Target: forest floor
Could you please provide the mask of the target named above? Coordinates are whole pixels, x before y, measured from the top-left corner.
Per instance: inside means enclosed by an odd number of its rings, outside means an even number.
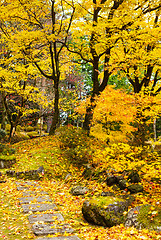
[[[126,228],[122,225],[117,226],[110,228],[92,225],[85,221],[82,214],[82,206],[84,201],[89,198],[98,196],[102,191],[106,192],[112,190],[112,188],[107,186],[105,182],[97,183],[99,181],[83,179],[82,174],[83,168],[78,169],[78,167],[74,166],[69,163],[60,147],[56,136],[48,136],[25,141],[14,144],[16,151],[16,157],[17,161],[13,168],[16,172],[37,169],[41,166],[43,166],[46,172],[41,181],[37,181],[43,188],[43,190],[48,192],[51,199],[57,206],[64,218],[66,223],[71,225],[74,230],[74,235],[78,236],[80,239],[93,240],[111,239],[116,240],[152,239],[161,240],[161,235],[154,231],[150,231],[146,229],[138,230],[132,227]],[[3,174],[2,179],[7,181],[4,183],[0,183],[0,194],[1,198],[0,213],[0,239],[14,240],[29,239],[38,239],[31,230],[31,226],[28,221],[28,214],[24,214],[18,199],[21,195],[17,189],[16,180],[15,178],[10,178]],[[141,194],[136,194],[134,203],[132,207],[142,204],[161,202],[161,189],[159,184],[144,182],[144,188],[149,189],[149,194],[145,196]],[[88,187],[89,191],[85,196],[72,196],[70,192],[71,188],[77,185],[82,185]],[[67,178],[65,177],[70,173]]]

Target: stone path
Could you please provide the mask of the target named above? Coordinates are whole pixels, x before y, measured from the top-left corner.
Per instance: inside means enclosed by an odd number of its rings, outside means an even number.
[[[22,193],[23,197],[19,198],[20,203],[24,213],[31,213],[28,217],[29,222],[32,226],[33,233],[37,236],[41,236],[42,237],[35,239],[38,240],[79,240],[81,239],[76,236],[63,236],[64,233],[73,233],[74,230],[72,229],[70,225],[63,223],[64,219],[60,212],[59,214],[57,211],[58,210],[56,206],[49,197],[47,192],[43,191],[43,188],[36,183],[38,182],[25,181],[27,182],[16,182],[17,186],[17,190],[22,191]],[[54,233],[58,233],[62,236],[56,237],[45,237],[45,235],[52,234],[56,234]],[[50,214],[50,210],[52,211]],[[47,212],[45,211],[49,211],[49,213]]]

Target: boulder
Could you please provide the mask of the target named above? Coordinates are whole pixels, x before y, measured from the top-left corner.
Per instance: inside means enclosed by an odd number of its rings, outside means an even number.
[[[89,180],[90,178],[93,174],[93,168],[90,164],[86,164],[88,165],[85,165],[85,168],[82,174],[83,177]]]
[[[118,180],[116,176],[114,175],[110,175],[112,176],[108,176],[106,179],[106,182],[108,186],[110,186],[114,185],[118,183]]]
[[[161,231],[161,209],[157,207],[154,207],[150,205],[141,205],[143,206],[138,206],[130,210],[127,215],[125,222],[125,227],[132,227],[132,226],[138,229],[146,228],[150,230],[152,230]]]
[[[127,181],[123,179],[124,180],[119,180],[118,185],[121,190],[123,190],[127,188]]]
[[[129,175],[128,178],[128,180],[132,183],[136,183],[141,182],[141,180],[138,173],[136,172],[138,171],[132,170]]]
[[[128,192],[129,190],[131,194],[141,192],[143,192],[143,186],[139,184],[132,184],[130,185],[129,185],[127,189],[128,189]]]
[[[124,212],[127,211],[130,202],[125,196],[124,200],[122,196],[118,197],[110,196],[99,196],[101,197],[90,199],[92,200],[87,200],[83,203],[82,212],[85,219],[90,223],[107,227],[111,227],[119,224],[124,223]]]
[[[76,196],[81,195],[87,194],[86,193],[90,190],[86,187],[80,186],[76,186],[72,188],[70,192],[71,194]]]

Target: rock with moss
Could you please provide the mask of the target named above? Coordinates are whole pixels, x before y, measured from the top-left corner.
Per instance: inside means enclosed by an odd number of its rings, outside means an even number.
[[[98,225],[107,227],[111,227],[119,224],[124,223],[124,212],[127,211],[128,207],[130,203],[127,199],[122,197],[123,196],[118,197],[108,196],[100,196],[100,197],[89,200],[87,200],[83,203],[82,212],[85,219],[90,223]]]
[[[157,207],[154,207],[150,205],[141,205],[143,206],[138,206],[130,210],[127,215],[125,222],[125,226],[128,227],[132,227],[132,226],[138,229],[141,229],[146,228],[150,230],[152,230],[161,231],[161,208]]]
[[[141,182],[140,176],[139,175],[137,171],[136,170],[132,170],[129,175],[128,178],[128,180],[132,183],[136,183]]]
[[[10,156],[6,155],[0,155],[0,167],[1,169],[13,167],[11,166],[16,163],[16,157],[13,155],[8,155]]]
[[[140,184],[132,184],[128,186],[128,192],[129,190],[131,194],[138,193],[139,192],[143,192],[143,186]]]
[[[71,194],[76,196],[81,195],[87,194],[86,193],[90,190],[86,187],[82,186],[76,186],[72,188],[70,192]]]

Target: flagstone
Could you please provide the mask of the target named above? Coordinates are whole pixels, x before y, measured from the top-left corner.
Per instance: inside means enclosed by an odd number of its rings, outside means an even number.
[[[51,237],[39,238],[35,240],[79,240],[81,239],[76,236],[60,236],[58,237]]]
[[[44,214],[46,213],[43,213],[39,214],[33,214],[29,216],[28,216],[30,224],[32,224],[36,222],[49,222],[60,221],[64,221],[64,220],[63,216],[59,213],[48,213]]]
[[[16,182],[15,181],[16,185],[26,186],[26,185],[30,186],[37,185],[37,182],[33,182],[28,181],[24,182]]]
[[[58,224],[60,225],[52,224],[34,224],[32,227],[33,231],[35,235],[43,235],[54,234],[58,233],[62,234],[66,232],[67,233],[72,233],[73,231],[73,229],[69,226],[71,225],[64,225]]]
[[[48,195],[48,192],[44,191],[37,191],[39,192],[31,191],[25,191],[21,194],[25,197],[26,196],[30,196],[43,195]]]
[[[26,190],[30,188],[28,187],[22,186],[18,186],[20,187],[17,187],[17,190],[21,191],[19,190],[25,190],[26,188]]]
[[[23,204],[21,205],[23,209],[24,213],[31,212],[29,211],[36,212],[40,212],[48,210],[55,210],[57,209],[55,204],[49,204],[46,203],[42,204]]]
[[[40,196],[36,197],[23,197],[19,198],[20,202],[20,204],[25,204],[29,203],[33,201],[38,202],[52,202],[52,200],[47,196]]]

